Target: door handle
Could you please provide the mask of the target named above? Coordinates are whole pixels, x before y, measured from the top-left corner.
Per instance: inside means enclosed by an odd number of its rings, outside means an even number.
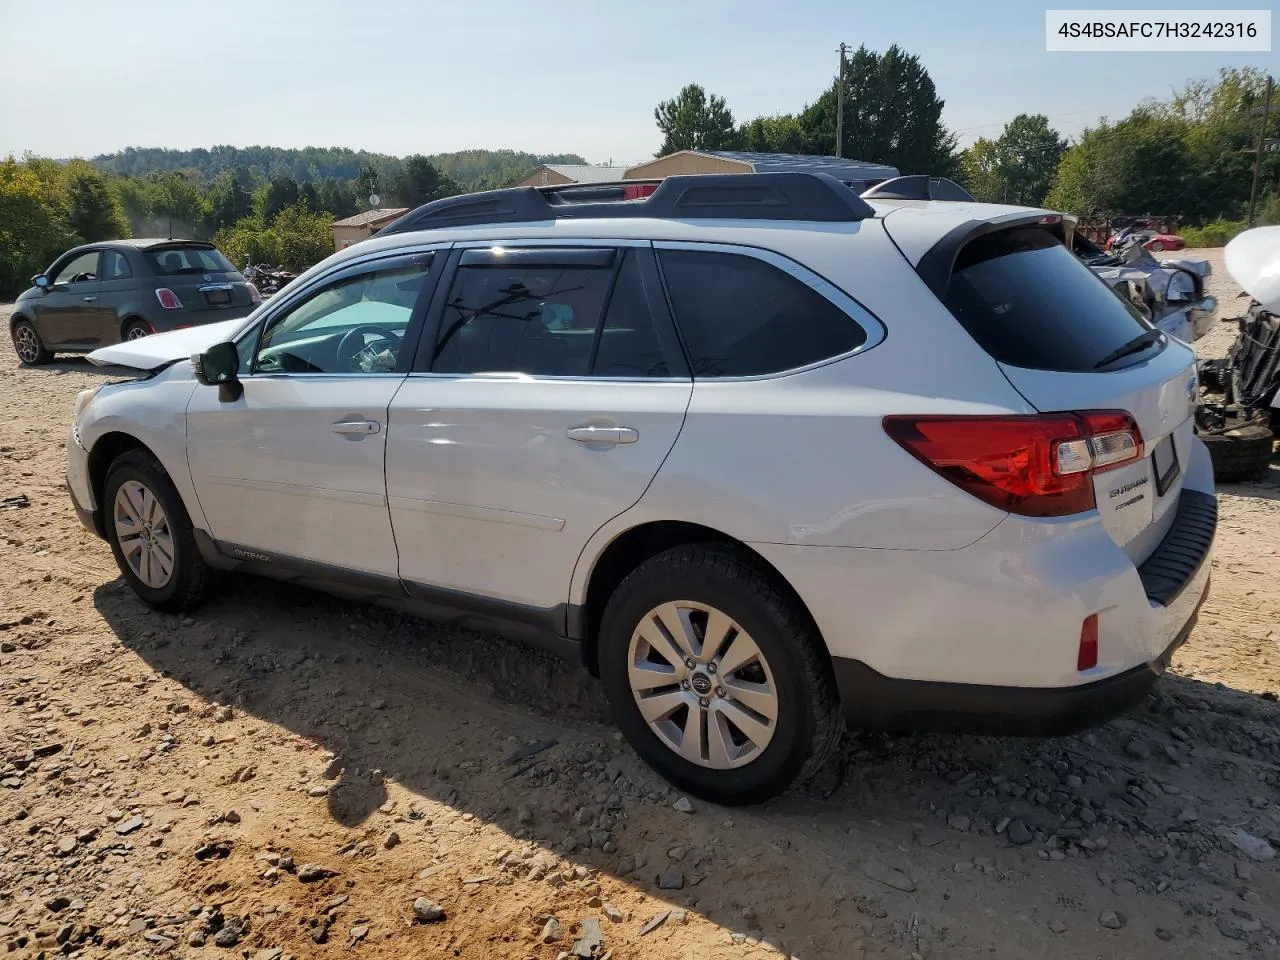
[[[338,421],[332,425],[332,432],[343,435],[369,435],[379,433],[382,425],[377,421],[369,420]]]
[[[628,444],[637,442],[639,434],[636,429],[628,427],[593,425],[580,425],[568,429],[566,434],[569,439],[588,444]]]
[[[92,302],[96,301],[97,297],[95,296],[86,296],[81,299],[85,302]]]

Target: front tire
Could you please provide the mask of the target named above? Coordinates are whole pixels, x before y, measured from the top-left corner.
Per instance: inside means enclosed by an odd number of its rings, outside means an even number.
[[[200,555],[189,516],[175,487],[159,462],[146,451],[134,450],[122,454],[109,468],[103,492],[104,527],[115,559],[125,579],[136,594],[151,607],[167,612],[182,612],[197,606],[205,595],[212,572]]]
[[[1165,248],[1163,241],[1155,240],[1148,245],[1148,249],[1153,252],[1163,252]]]
[[[599,667],[615,721],[642,759],[679,788],[711,802],[734,805],[760,802],[812,777],[823,768],[839,740],[843,726],[828,654],[813,622],[798,600],[767,575],[747,551],[716,544],[688,544],[658,555],[640,565],[616,589],[605,609],[599,636]]]
[[[12,335],[15,351],[21,363],[25,366],[35,366],[47,364],[54,359],[54,354],[46,348],[37,330],[30,321],[23,319],[15,322],[12,328]]]

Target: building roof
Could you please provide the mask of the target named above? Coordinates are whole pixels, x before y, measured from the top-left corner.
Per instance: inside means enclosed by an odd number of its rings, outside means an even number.
[[[544,167],[578,183],[611,183],[621,181],[628,167],[622,166],[575,165],[559,164],[543,164],[539,169]]]
[[[751,164],[755,172],[802,172],[825,173],[842,180],[882,180],[899,176],[899,170],[888,165],[830,156],[733,151],[696,151],[712,156]]]
[[[374,208],[334,222],[333,226],[357,227],[366,226],[372,226],[397,217],[407,212],[409,208]]]

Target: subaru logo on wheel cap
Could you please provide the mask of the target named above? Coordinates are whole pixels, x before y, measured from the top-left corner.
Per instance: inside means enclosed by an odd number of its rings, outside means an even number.
[[[705,675],[701,673],[696,673],[691,680],[691,685],[694,691],[700,695],[704,696],[710,692],[712,684],[709,678]]]

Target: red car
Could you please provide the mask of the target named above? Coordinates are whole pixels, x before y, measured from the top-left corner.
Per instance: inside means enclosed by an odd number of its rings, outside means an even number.
[[[1132,238],[1140,238],[1141,245],[1146,249],[1153,252],[1158,252],[1166,250],[1181,250],[1186,248],[1186,242],[1182,237],[1174,234],[1155,233],[1148,231],[1135,231],[1126,236],[1118,233],[1108,239],[1106,247],[1108,252],[1118,248]]]

